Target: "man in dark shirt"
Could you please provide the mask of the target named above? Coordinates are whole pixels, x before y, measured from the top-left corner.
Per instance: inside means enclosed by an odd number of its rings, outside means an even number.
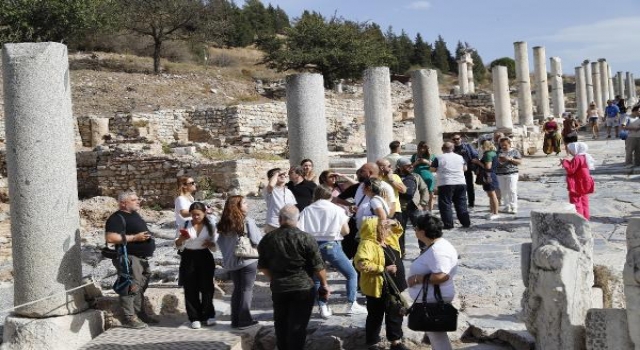
[[[315,182],[304,179],[304,170],[301,166],[297,166],[290,169],[289,174],[290,181],[286,185],[288,189],[292,192],[297,202],[296,206],[300,212],[306,207],[312,203],[313,195],[314,191],[317,186]]]
[[[311,314],[315,298],[315,288],[312,278],[313,274],[320,280],[321,286],[318,292],[320,298],[328,298],[329,291],[323,262],[315,238],[309,234],[298,229],[297,225],[299,213],[298,209],[292,205],[287,205],[280,211],[279,218],[280,228],[273,231],[263,237],[258,246],[259,257],[258,262],[258,269],[270,278],[270,282],[274,312],[274,324],[278,350],[303,350],[306,339],[306,330]]]
[[[464,175],[466,184],[467,197],[468,201],[468,207],[473,208],[475,204],[475,192],[474,188],[475,184],[473,175],[475,170],[475,166],[472,162],[473,159],[478,159],[478,153],[473,146],[465,142],[463,142],[460,134],[454,134],[451,139],[454,145],[454,153],[462,156],[467,166],[467,170],[464,171]]]
[[[149,283],[150,271],[148,259],[153,255],[155,248],[155,243],[149,231],[145,222],[137,212],[140,208],[140,200],[134,192],[123,192],[118,197],[119,210],[108,218],[105,225],[106,239],[107,244],[121,245],[123,241],[122,233],[125,233],[124,238],[126,242],[132,278],[132,282],[128,295],[120,296],[120,304],[123,309],[125,318],[123,323],[123,327],[134,328],[146,328],[148,323],[158,323],[158,321],[146,314],[143,310],[144,293]],[[112,261],[119,273],[121,266],[117,258]]]

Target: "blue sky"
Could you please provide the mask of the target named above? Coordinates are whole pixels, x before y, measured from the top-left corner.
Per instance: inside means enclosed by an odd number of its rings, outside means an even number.
[[[599,58],[607,58],[614,75],[616,71],[631,72],[640,79],[640,0],[423,0],[419,1],[405,0],[396,1],[370,0],[262,0],[266,4],[279,5],[292,19],[299,16],[304,9],[316,11],[328,17],[334,14],[352,20],[377,22],[385,32],[390,25],[398,35],[403,28],[413,40],[418,32],[431,44],[440,33],[447,43],[450,50],[454,50],[459,39],[477,49],[485,64],[497,58],[514,55],[513,41],[527,41],[529,49],[529,62],[533,64],[532,47],[544,45],[549,69],[549,57],[556,56],[562,58],[563,74],[573,75],[575,67],[585,59],[595,60]]]

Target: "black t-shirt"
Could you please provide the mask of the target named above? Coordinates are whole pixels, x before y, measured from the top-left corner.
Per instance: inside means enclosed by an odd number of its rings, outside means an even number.
[[[392,278],[397,287],[400,292],[404,291],[407,287],[403,262],[399,252],[389,246],[385,246],[383,249],[385,257],[385,267],[391,265],[396,265],[397,269],[395,275],[391,275]]]
[[[125,228],[120,215],[123,217],[126,224],[125,235],[132,235],[149,230],[145,222],[137,212],[130,213],[118,210],[107,219],[105,226],[105,232],[121,233]],[[152,256],[155,250],[155,242],[153,238],[143,242],[127,242],[127,250],[128,254],[140,257],[148,257]]]
[[[354,199],[360,184],[358,183],[350,186],[339,194],[338,198],[345,200],[350,199]]]
[[[306,206],[312,204],[313,194],[316,187],[316,183],[308,180],[304,180],[298,184],[294,184],[291,181],[286,184],[287,188],[291,191],[295,198],[297,203],[296,206],[301,212]]]

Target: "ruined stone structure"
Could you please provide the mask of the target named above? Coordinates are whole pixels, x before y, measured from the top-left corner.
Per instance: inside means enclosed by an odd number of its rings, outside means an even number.
[[[565,111],[564,91],[563,84],[561,60],[559,57],[550,57],[551,67],[552,91],[553,115],[556,117],[561,117]]]
[[[593,239],[588,221],[578,214],[571,212],[531,212],[531,227],[532,243],[523,245],[522,262],[524,284],[526,288],[522,300],[524,319],[527,329],[536,337],[536,349],[572,349],[581,350],[585,348],[585,332],[584,323],[587,312],[591,307],[591,289],[594,283],[593,266]]]
[[[547,78],[546,57],[545,52],[545,48],[540,46],[533,47],[534,63],[534,72],[536,87],[536,98],[537,114],[546,119],[550,114],[551,116],[549,102],[549,94]]]
[[[365,70],[364,75],[364,94],[365,116],[366,146],[367,160],[372,163],[390,153],[388,146],[393,139],[393,126],[390,91],[390,75],[388,67],[375,67]]]
[[[635,344],[635,350],[640,350],[640,218],[630,218],[626,232],[627,238],[627,256],[623,272],[623,277],[629,330],[629,334],[633,343]]]
[[[476,93],[474,77],[473,70],[474,63],[470,53],[468,52],[464,54],[466,58],[467,56],[467,71],[469,94],[474,94]]]
[[[458,61],[458,80],[460,88],[460,93],[464,95],[469,93],[469,82],[466,56],[462,56]]]
[[[413,97],[415,109],[416,141],[426,141],[432,152],[439,155],[443,142],[441,116],[442,115],[437,76],[437,70],[427,70],[423,69],[412,72],[412,79]]]
[[[528,54],[526,42],[514,42],[515,53],[516,75],[518,93],[519,119],[521,125],[529,126],[533,125],[533,111],[530,80]]]
[[[615,94],[621,96],[621,98],[625,98],[625,86],[624,82],[623,73],[622,71],[618,71],[616,75],[616,83],[615,85],[616,89]]]

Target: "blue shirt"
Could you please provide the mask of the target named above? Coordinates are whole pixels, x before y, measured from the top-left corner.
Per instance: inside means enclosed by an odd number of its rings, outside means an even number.
[[[617,117],[617,116],[620,112],[619,107],[616,105],[608,105],[605,109],[605,114],[610,118]]]

